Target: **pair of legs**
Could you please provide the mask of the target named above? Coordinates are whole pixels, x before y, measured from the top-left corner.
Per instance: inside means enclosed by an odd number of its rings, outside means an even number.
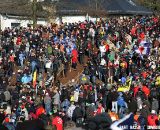
[[[114,112],[118,113],[118,106],[117,101],[112,101],[112,111],[116,111]]]

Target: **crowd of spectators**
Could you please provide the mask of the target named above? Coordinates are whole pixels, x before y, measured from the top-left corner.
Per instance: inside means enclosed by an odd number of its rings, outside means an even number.
[[[134,117],[134,123],[140,126],[157,126],[160,124],[159,119],[160,101],[159,97],[160,89],[160,22],[158,17],[152,16],[144,16],[140,17],[110,18],[105,20],[101,19],[95,22],[91,21],[87,21],[75,23],[63,23],[59,25],[53,24],[49,26],[40,26],[33,29],[30,27],[25,28],[23,27],[10,29],[8,28],[1,32],[0,37],[0,100],[1,106],[0,123],[1,121],[0,129],[13,130],[42,130],[47,128],[60,130],[67,129],[69,123],[74,122],[77,127],[83,127],[88,130],[108,130],[113,123],[125,117],[131,112]],[[73,80],[72,84],[65,86],[57,79],[58,70],[63,63],[64,69],[64,73],[67,78],[71,66],[72,71],[77,71],[77,64],[81,64],[84,68],[83,74],[79,78],[79,83]],[[87,56],[87,62],[84,61]],[[140,128],[144,130],[145,127]]]

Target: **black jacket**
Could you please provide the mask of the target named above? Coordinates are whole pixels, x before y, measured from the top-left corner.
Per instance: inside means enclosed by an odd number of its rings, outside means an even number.
[[[110,100],[113,101],[117,101],[118,95],[119,94],[115,91],[113,92],[111,92],[110,95]]]
[[[137,106],[138,108],[137,103],[135,99],[132,99],[132,101],[128,103],[128,107],[129,111],[135,113],[137,110]]]
[[[26,121],[21,123],[18,123],[16,127],[16,130],[45,130],[45,128],[44,124],[42,120],[37,119],[37,120]]]
[[[97,115],[94,117],[89,119],[88,122],[88,129],[91,130],[98,130],[102,129],[105,130],[109,130],[109,128],[112,123],[112,121],[110,117],[107,113],[104,113]]]
[[[81,118],[83,118],[84,114],[83,109],[82,111],[82,107],[81,109],[78,105],[73,112],[72,120],[76,122],[76,119]]]

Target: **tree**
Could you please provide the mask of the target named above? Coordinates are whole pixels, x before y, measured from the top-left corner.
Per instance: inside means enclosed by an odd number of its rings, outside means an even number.
[[[56,20],[57,10],[57,5],[59,4],[59,0],[45,0],[43,5],[43,9],[48,12],[48,20],[50,23],[54,22],[55,18]]]
[[[33,27],[35,27],[37,23],[37,0],[33,0],[32,4],[33,18]]]
[[[1,13],[4,12],[2,13],[9,15],[7,14],[11,14],[21,16],[20,18],[25,18],[29,19],[33,21],[33,27],[35,27],[37,23],[37,19],[40,18],[44,18],[48,19],[48,15],[49,17],[52,13],[53,16],[55,11],[52,11],[54,12],[48,10],[48,8],[52,8],[54,4],[54,1],[58,1],[56,0],[5,0],[5,3],[4,0],[0,0],[0,9]],[[47,7],[43,8],[44,4]]]
[[[159,12],[160,10],[160,0],[135,0],[142,5],[147,7],[151,9],[156,12]]]

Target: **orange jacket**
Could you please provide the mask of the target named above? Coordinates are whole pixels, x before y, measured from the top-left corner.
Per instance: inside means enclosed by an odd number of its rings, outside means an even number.
[[[114,121],[119,120],[119,119],[118,115],[114,112],[110,112],[109,114],[113,122]]]
[[[42,106],[40,107],[36,110],[36,115],[37,117],[43,114],[45,114],[45,110]]]

